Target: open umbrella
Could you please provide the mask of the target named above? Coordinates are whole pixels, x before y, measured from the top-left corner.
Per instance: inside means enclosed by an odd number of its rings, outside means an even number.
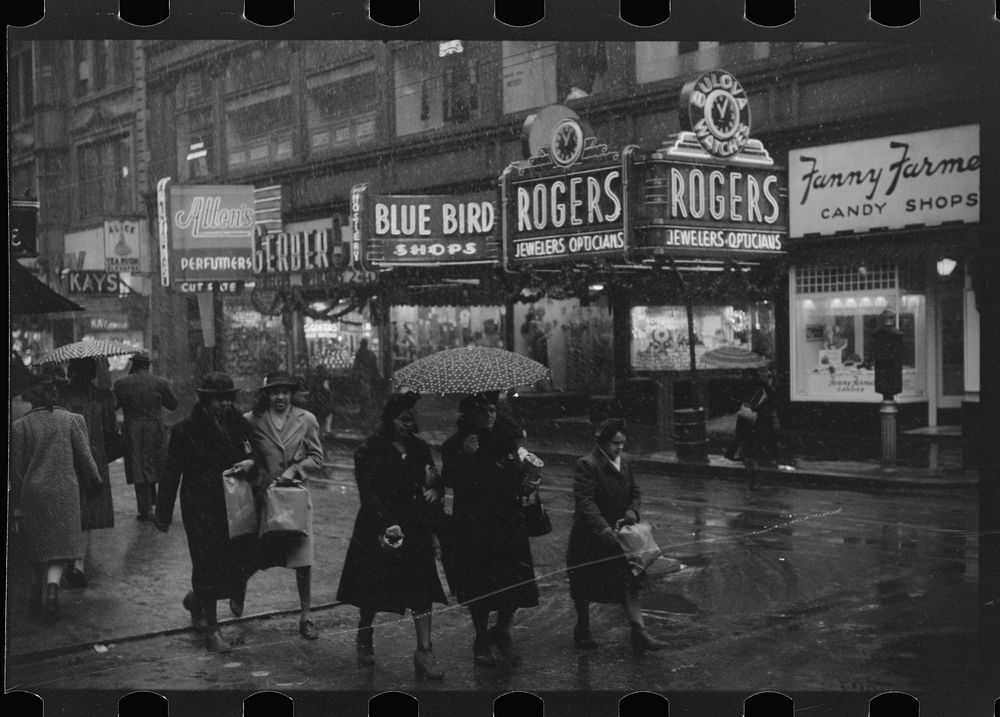
[[[769,365],[770,361],[764,357],[744,349],[728,346],[723,346],[705,352],[700,358],[701,363],[710,367],[736,369],[748,369],[759,368]]]
[[[469,346],[441,351],[419,359],[395,372],[392,381],[396,390],[405,389],[426,393],[448,394],[487,391],[500,391],[548,379],[550,375],[549,369],[542,364],[519,354],[499,348]]]
[[[40,365],[64,363],[76,358],[101,357],[139,353],[141,349],[136,347],[110,340],[91,340],[87,339],[59,347],[41,357],[36,363]]]

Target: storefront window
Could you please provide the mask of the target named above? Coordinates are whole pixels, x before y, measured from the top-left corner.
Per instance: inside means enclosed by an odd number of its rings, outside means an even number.
[[[903,389],[897,400],[926,400],[925,354],[925,295],[907,287],[916,284],[916,279],[895,265],[880,265],[863,269],[839,267],[797,267],[793,273],[794,294],[791,308],[792,400],[808,401],[880,402],[883,398],[875,390],[874,367],[874,339],[883,311],[888,309],[896,315],[897,327],[903,334]]]
[[[266,373],[277,370],[287,370],[286,361],[287,343],[286,332],[279,316],[267,316],[255,311],[249,299],[242,297],[226,297],[225,304],[224,340],[226,371],[232,376],[237,387],[248,393],[253,393]]]
[[[613,388],[614,365],[613,360],[613,330],[611,314],[603,300],[583,307],[578,299],[555,299],[547,298],[532,304],[516,304],[514,308],[514,350],[549,367],[552,373],[552,381],[534,386],[535,391],[555,390],[593,394],[610,393]]]
[[[378,337],[373,330],[369,309],[362,312],[351,312],[335,320],[316,320],[309,318],[304,319],[304,332],[310,369],[321,365],[335,374],[349,374],[353,367],[354,356],[362,339],[368,339],[368,348],[381,360]]]
[[[366,60],[324,72],[307,78],[307,119],[310,151],[318,152],[355,146],[374,141],[375,135],[375,64],[373,60]]]
[[[769,302],[762,302],[743,307],[720,305],[700,305],[692,307],[696,366],[700,369],[714,368],[702,362],[701,357],[708,350],[723,347],[737,347],[773,359],[774,355],[774,306]],[[631,348],[631,367],[639,371],[690,371],[690,343],[687,309],[683,306],[635,306],[631,312],[632,335]]]
[[[390,314],[393,366],[394,371],[422,357],[439,351],[470,345],[492,347],[504,347],[503,327],[504,307],[498,306],[413,306],[392,306]]]

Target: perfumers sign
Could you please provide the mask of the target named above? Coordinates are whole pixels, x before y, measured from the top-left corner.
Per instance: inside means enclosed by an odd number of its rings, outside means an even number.
[[[946,222],[978,222],[980,200],[979,172],[980,166],[978,124],[791,151],[788,156],[790,229],[792,237],[848,231],[861,232],[877,228],[893,229],[917,224],[934,225]]]

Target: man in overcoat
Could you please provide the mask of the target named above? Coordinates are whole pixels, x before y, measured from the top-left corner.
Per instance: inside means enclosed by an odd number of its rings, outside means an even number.
[[[171,382],[150,372],[151,360],[148,354],[141,352],[132,355],[129,374],[117,380],[113,387],[113,392],[123,415],[124,464],[127,482],[135,487],[139,521],[151,520],[151,512],[156,501],[156,484],[165,459],[167,431],[162,416],[163,409],[173,412],[179,405]]]

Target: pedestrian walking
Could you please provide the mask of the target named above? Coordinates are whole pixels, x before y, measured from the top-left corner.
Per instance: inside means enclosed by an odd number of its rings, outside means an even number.
[[[153,519],[156,528],[166,534],[172,522],[175,503],[179,490],[181,513],[191,559],[191,591],[184,597],[184,606],[191,612],[192,622],[204,634],[206,647],[211,651],[227,650],[230,646],[221,634],[217,618],[217,601],[229,599],[241,613],[256,536],[247,535],[230,538],[222,473],[227,472],[244,481],[256,477],[257,467],[252,448],[253,428],[233,405],[237,391],[230,376],[222,371],[205,375],[197,389],[198,401],[189,416],[172,428]]]
[[[363,666],[374,665],[373,623],[377,612],[412,613],[417,643],[413,659],[417,679],[443,679],[443,670],[436,664],[431,637],[431,612],[433,603],[448,604],[438,576],[433,539],[433,526],[443,513],[441,503],[442,493],[430,446],[418,436],[414,407],[419,397],[415,392],[390,395],[383,409],[379,426],[355,452],[355,473],[360,502],[337,593],[337,600],[359,607],[360,613],[356,642],[359,663]]]
[[[375,408],[378,402],[377,392],[381,382],[381,377],[376,356],[369,348],[369,341],[362,337],[355,355],[353,365],[353,372],[357,381],[361,421],[366,424],[374,418]]]
[[[764,467],[774,467],[778,460],[778,436],[779,424],[777,410],[777,393],[774,383],[774,373],[769,365],[758,369],[749,369],[744,372],[744,389],[741,397],[734,438],[724,454],[727,459],[743,462],[748,475],[748,491],[758,488],[761,478],[760,469]]]
[[[319,424],[321,437],[329,435],[332,431],[333,397],[329,380],[329,373],[326,367],[321,363],[316,364],[309,376],[308,389],[309,399],[306,407],[316,418]]]
[[[162,410],[174,411],[177,407],[178,401],[171,382],[150,372],[151,360],[148,354],[141,352],[132,355],[129,373],[114,383],[113,393],[123,413],[124,464],[127,483],[134,486],[138,511],[137,520],[146,521],[151,520],[151,512],[156,501],[156,485],[165,459],[167,431],[163,421]]]
[[[30,611],[51,621],[58,617],[59,587],[65,570],[84,554],[84,541],[81,529],[81,489],[89,499],[101,489],[102,478],[90,449],[84,418],[57,405],[58,393],[55,376],[48,374],[29,393],[32,410],[14,422],[11,428],[10,457],[10,498],[16,530],[26,536],[31,577]]]
[[[612,418],[601,422],[595,435],[596,444],[592,451],[578,459],[575,466],[574,494],[575,506],[567,553],[567,563],[571,595],[578,618],[573,633],[575,646],[584,649],[594,649],[599,646],[590,629],[589,608],[591,602],[622,605],[630,624],[632,645],[638,651],[650,651],[664,648],[667,644],[654,638],[645,626],[640,599],[640,591],[645,580],[645,573],[633,575],[616,533],[622,525],[631,525],[639,522],[640,490],[634,478],[630,457],[623,451],[626,440],[626,422],[619,418]]]
[[[90,450],[96,463],[102,482],[99,492],[91,499],[84,490],[80,490],[81,518],[81,528],[84,533],[84,555],[77,559],[71,570],[64,577],[65,586],[71,588],[81,588],[87,585],[86,567],[85,562],[91,547],[93,530],[110,528],[114,527],[114,509],[108,464],[121,456],[114,453],[121,447],[117,426],[115,398],[109,389],[99,389],[95,384],[98,373],[98,363],[94,357],[71,359],[67,368],[68,383],[59,385],[59,403],[69,411],[83,416],[87,427]]]
[[[273,485],[284,486],[301,485],[307,492],[309,479],[320,474],[324,458],[317,421],[313,414],[302,408],[292,405],[292,398],[299,383],[285,372],[273,372],[266,375],[258,392],[258,400],[253,410],[243,415],[252,425],[254,448],[261,462],[256,485],[258,504],[263,504],[265,491]],[[256,568],[284,567],[294,569],[300,604],[299,633],[305,639],[317,639],[318,635],[311,617],[311,568],[314,558],[312,534],[312,499],[308,503],[308,523],[305,535],[285,533],[281,534],[265,533],[258,543]]]
[[[446,486],[453,490],[453,545],[455,561],[453,590],[459,602],[469,608],[474,628],[473,656],[475,665],[489,666],[497,664],[497,651],[502,660],[510,664],[517,664],[521,658],[513,642],[510,630],[517,609],[538,606],[538,594],[529,539],[524,521],[521,499],[535,488],[525,470],[518,452],[523,433],[507,422],[497,423],[497,394],[492,392],[468,395],[461,401],[457,432],[446,440],[442,447],[442,477]],[[490,616],[495,611],[496,625],[489,627]]]

